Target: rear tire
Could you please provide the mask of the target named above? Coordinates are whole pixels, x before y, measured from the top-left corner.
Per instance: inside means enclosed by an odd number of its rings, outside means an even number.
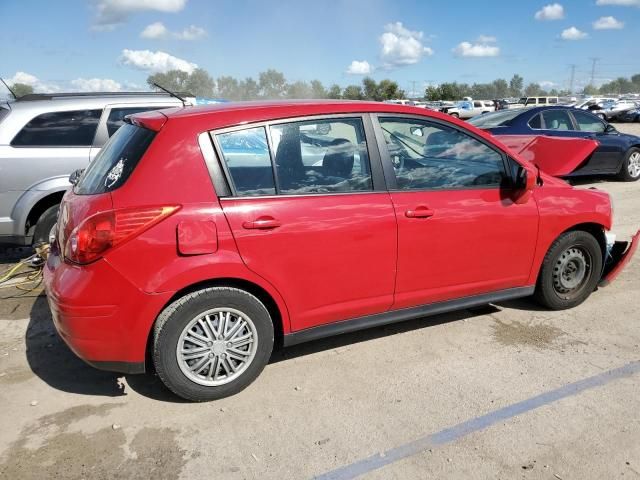
[[[263,303],[254,296],[243,290],[225,287],[210,287],[190,293],[170,304],[159,316],[155,325],[152,353],[156,371],[165,385],[178,396],[191,401],[201,402],[223,398],[240,392],[256,379],[269,360],[274,344],[274,330],[271,318]]]
[[[583,302],[595,289],[600,278],[603,263],[601,246],[593,235],[584,231],[571,231],[563,234],[552,244],[545,257],[540,271],[534,297],[537,302],[552,310],[561,310],[575,307]]]
[[[40,243],[49,243],[49,237],[57,221],[59,208],[59,204],[50,207],[41,214],[37,221],[32,242],[34,245]]]
[[[452,117],[459,118],[459,114],[457,113],[452,113],[450,114]]]
[[[640,177],[640,149],[634,147],[630,148],[626,155],[624,160],[620,171],[618,175],[619,178],[624,181],[637,181]]]

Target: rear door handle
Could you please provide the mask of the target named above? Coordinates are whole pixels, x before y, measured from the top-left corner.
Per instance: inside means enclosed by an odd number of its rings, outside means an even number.
[[[433,216],[435,212],[427,207],[425,206],[419,206],[414,209],[405,211],[405,216],[409,218],[428,218]]]
[[[253,221],[247,221],[242,224],[243,228],[248,229],[259,229],[264,230],[273,229],[281,226],[281,222],[271,217],[261,217]]]

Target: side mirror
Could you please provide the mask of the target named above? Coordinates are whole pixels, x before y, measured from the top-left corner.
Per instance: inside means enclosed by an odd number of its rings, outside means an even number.
[[[75,186],[78,182],[81,176],[84,171],[84,169],[78,169],[71,173],[69,177],[69,182],[73,185]]]
[[[522,204],[527,202],[531,196],[537,182],[537,173],[534,168],[522,165],[512,160],[512,185],[513,199],[516,204]]]

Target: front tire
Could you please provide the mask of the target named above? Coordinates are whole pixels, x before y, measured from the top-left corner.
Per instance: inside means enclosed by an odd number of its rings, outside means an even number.
[[[640,149],[633,147],[627,153],[624,160],[620,171],[618,175],[621,180],[626,181],[637,181],[640,177]]]
[[[274,343],[274,332],[272,320],[264,304],[254,296],[244,290],[226,287],[212,287],[193,292],[173,302],[159,315],[154,329],[153,360],[157,373],[165,385],[176,394],[185,399],[198,402],[220,399],[240,392],[256,379],[268,362]]]
[[[35,245],[41,243],[49,243],[50,239],[50,236],[57,221],[59,209],[59,204],[50,207],[41,214],[37,220],[32,243]]]
[[[542,305],[553,310],[561,310],[574,307],[584,302],[595,289],[600,278],[603,263],[601,246],[592,234],[582,231],[571,231],[563,234],[552,244],[544,259],[539,275],[534,297]]]

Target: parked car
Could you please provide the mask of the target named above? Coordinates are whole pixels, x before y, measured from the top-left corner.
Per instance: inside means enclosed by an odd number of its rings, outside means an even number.
[[[114,135],[63,199],[54,243],[45,268],[45,284],[55,326],[76,355],[98,368],[130,373],[145,372],[150,357],[161,380],[179,396],[200,402],[238,393],[257,377],[270,357],[274,343],[288,345],[437,313],[532,295],[546,308],[563,309],[579,305],[599,286],[612,281],[631,256],[638,243],[616,242],[611,232],[612,206],[607,192],[575,188],[543,172],[481,130],[449,116],[419,108],[373,102],[310,101],[226,105],[136,114]]]
[[[618,117],[627,111],[638,108],[638,102],[627,100],[609,100],[593,106],[588,107],[590,111],[604,120],[609,121],[614,121],[618,119]]]
[[[640,137],[619,132],[613,125],[607,123],[597,116],[587,111],[568,107],[557,106],[555,107],[538,107],[524,110],[504,111],[474,119],[470,123],[495,135],[528,135],[594,139],[599,142],[599,146],[592,155],[565,176],[595,175],[617,175],[621,180],[634,181],[640,179]]]
[[[74,170],[85,167],[97,154],[108,139],[122,124],[126,115],[138,112],[184,105],[181,101],[165,93],[112,93],[28,95],[11,102],[0,105],[0,244],[10,243],[24,245],[48,241],[49,233],[56,220],[59,204],[65,191],[70,185],[68,178]]]
[[[521,97],[517,103],[509,104],[508,108],[513,109],[538,106],[545,105],[555,105],[559,103],[558,96],[543,96],[541,97]]]
[[[440,111],[457,118],[464,119],[468,119],[483,114],[495,111],[495,107],[493,101],[488,101],[465,99],[452,106],[446,106],[441,108]]]
[[[629,110],[619,115],[617,119],[622,122],[640,122],[640,108],[636,108],[636,109]]]

